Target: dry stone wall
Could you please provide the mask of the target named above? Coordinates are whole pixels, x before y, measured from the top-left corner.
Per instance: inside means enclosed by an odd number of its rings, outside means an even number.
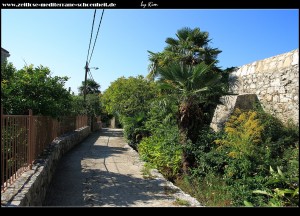
[[[295,50],[272,57],[244,65],[230,75],[231,80],[237,80],[233,83],[232,92],[239,95],[250,94],[256,94],[259,102],[265,111],[274,115],[286,123],[291,120],[296,124],[299,124],[299,49],[295,49]],[[227,113],[221,111],[225,109],[231,110],[229,109],[235,105],[229,103],[230,107],[226,105],[222,105],[216,109],[215,115],[213,119],[211,127],[214,129],[219,128],[218,123],[218,119],[225,119],[229,117]]]

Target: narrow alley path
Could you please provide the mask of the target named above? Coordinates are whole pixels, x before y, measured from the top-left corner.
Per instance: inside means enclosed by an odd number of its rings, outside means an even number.
[[[102,131],[93,133],[79,145],[75,147],[62,158],[59,163],[45,199],[44,206],[99,206],[158,207],[179,206],[175,203],[176,199],[187,200],[190,206],[200,206],[200,204],[193,198],[185,194],[171,183],[167,181],[157,172],[153,178],[144,178],[142,173],[143,165],[139,158],[138,154],[125,142],[121,129],[102,129]]]

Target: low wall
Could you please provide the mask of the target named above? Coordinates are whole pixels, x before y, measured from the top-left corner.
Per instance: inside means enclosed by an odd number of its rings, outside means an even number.
[[[41,206],[45,198],[46,192],[56,168],[59,161],[62,156],[85,138],[90,134],[91,130],[89,126],[78,129],[71,134],[67,134],[63,136],[56,138],[46,150],[45,150],[43,155],[36,161],[31,170],[23,173],[21,177],[17,179],[15,183],[9,187],[7,189],[5,192],[1,193],[1,206],[4,207],[29,206]]]

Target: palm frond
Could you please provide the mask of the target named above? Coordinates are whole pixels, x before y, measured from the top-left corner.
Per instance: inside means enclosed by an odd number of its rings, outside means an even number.
[[[174,38],[168,37],[165,41],[168,45],[173,46],[178,46],[179,44],[178,40]]]

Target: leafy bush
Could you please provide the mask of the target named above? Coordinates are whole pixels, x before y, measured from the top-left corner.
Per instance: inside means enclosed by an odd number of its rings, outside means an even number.
[[[125,117],[133,117],[137,113],[141,112],[146,113],[149,109],[149,105],[152,100],[156,97],[157,92],[157,88],[155,83],[147,80],[142,76],[135,77],[127,77],[129,78],[121,77],[112,82],[108,89],[105,90],[101,98],[101,102],[105,109],[108,114],[112,114],[115,116],[119,116],[120,118]]]
[[[257,112],[253,111],[243,112],[239,109],[236,109],[234,113],[225,124],[225,129],[226,135],[225,139],[218,140],[214,141],[221,146],[219,148],[227,147],[229,151],[227,155],[232,158],[237,158],[237,159],[245,157],[254,157],[257,153],[257,149],[258,145],[262,143],[262,135],[263,127],[260,121],[257,116]]]
[[[274,171],[272,167],[270,167],[270,172],[271,176],[266,184],[266,186],[274,185],[273,186],[271,190],[269,186],[268,188],[264,190],[254,190],[253,193],[255,194],[264,195],[264,201],[260,202],[261,207],[262,206],[299,206],[299,177],[293,178],[284,174],[283,173],[279,167],[277,167],[277,172]],[[253,206],[252,202],[244,201],[245,206]],[[278,186],[280,187],[275,187]]]
[[[270,176],[266,177],[268,181],[263,185],[265,186],[263,190],[257,190],[257,189],[253,191],[254,194],[258,194],[264,200],[259,203],[260,206],[299,206],[299,147],[297,143],[296,147],[291,147],[285,151],[283,159],[289,158],[286,169],[282,169],[285,167],[278,167],[276,172],[270,165]],[[245,205],[249,206],[253,206],[252,202],[244,201]]]
[[[146,118],[145,114],[143,112],[139,112],[141,113],[138,113],[132,117],[125,117],[121,118],[121,121],[124,126],[123,125],[124,131],[124,135],[129,142],[129,146],[130,145],[135,149],[137,149],[137,146],[141,140],[149,135],[149,131],[146,129],[144,125]]]
[[[138,146],[138,150],[141,157],[145,161],[150,163],[157,169],[167,178],[171,180],[177,175],[181,167],[181,159],[182,151],[181,146],[179,143],[178,131],[177,127],[173,126],[174,127],[162,128],[150,137],[148,137],[143,139]]]
[[[264,128],[262,135],[262,138],[271,155],[269,156],[273,159],[275,159],[282,158],[286,149],[290,146],[294,146],[295,148],[295,142],[299,140],[299,126],[294,125],[292,122],[288,122],[286,126],[278,119],[271,115],[260,110],[258,112],[259,119],[260,118]],[[279,166],[278,164],[273,164],[274,167]]]
[[[148,111],[147,115],[148,117],[146,123],[145,121],[145,126],[151,133],[152,134],[156,133],[157,130],[161,130],[161,125],[165,125],[163,126],[170,125],[176,125],[176,116],[178,109],[178,107],[175,100],[170,96],[160,95],[160,96],[151,102],[149,111]]]
[[[186,151],[194,163],[192,166],[191,173],[194,176],[198,176],[205,177],[208,173],[213,172],[222,173],[226,161],[226,157],[218,151],[216,151],[216,146],[214,143],[215,140],[222,137],[222,132],[217,133],[213,131],[208,127],[201,130],[196,144],[188,143],[186,147]]]
[[[10,114],[19,115],[28,114],[28,110],[32,109],[34,115],[46,115],[54,117],[57,117],[65,115],[69,115],[72,108],[72,100],[71,95],[65,88],[65,83],[69,78],[65,76],[62,77],[58,76],[51,76],[51,72],[49,68],[41,65],[36,67],[34,65],[24,66],[21,70],[16,70],[10,62],[8,65],[6,61],[1,67],[1,105],[3,106],[5,113]]]
[[[295,150],[295,144],[299,138],[299,129],[294,126],[285,127],[278,119],[260,110],[243,111],[236,109],[233,114],[225,125],[224,131],[224,135],[221,139],[217,139],[215,142],[218,146],[216,149],[220,154],[225,156],[224,160],[226,165],[224,167],[224,173],[223,177],[232,193],[233,205],[244,205],[243,200],[246,200],[256,206],[264,205],[266,199],[261,196],[256,196],[251,192],[256,191],[266,191],[271,194],[269,175],[267,167],[272,166],[276,167],[282,164],[287,165],[292,152]],[[293,170],[297,169],[290,166],[286,166],[286,172],[296,173]],[[295,177],[299,176],[299,172],[293,176]],[[294,160],[299,162],[299,158]]]

